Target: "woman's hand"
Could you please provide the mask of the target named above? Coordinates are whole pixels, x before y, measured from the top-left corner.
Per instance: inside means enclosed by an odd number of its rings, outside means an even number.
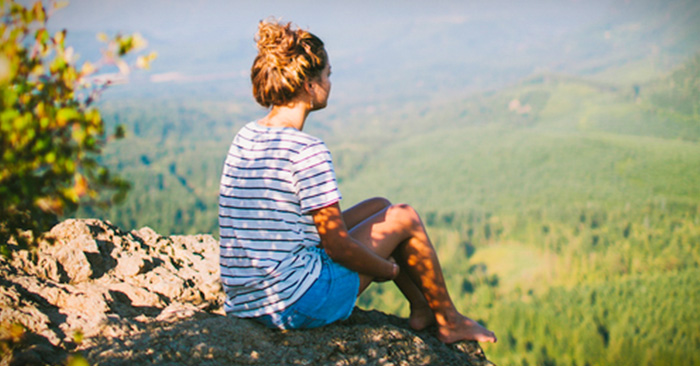
[[[397,277],[400,271],[400,268],[393,257],[389,257],[387,260],[392,263],[392,271],[390,276],[388,277],[375,277],[373,281],[376,282],[384,282],[388,281],[393,280]]]
[[[381,282],[394,279],[399,273],[399,267],[392,258],[386,259],[372,251],[369,247],[361,243],[349,235],[338,203],[316,210],[312,213],[322,244],[323,248],[331,259],[347,268],[367,277],[367,281],[374,281]]]

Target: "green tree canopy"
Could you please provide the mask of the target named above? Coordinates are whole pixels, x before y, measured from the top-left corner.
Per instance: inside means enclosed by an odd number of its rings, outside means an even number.
[[[102,34],[97,37],[105,43],[102,58],[95,63],[84,62],[79,66],[73,49],[65,45],[67,30],[62,30],[51,34],[47,26],[48,15],[67,4],[53,2],[48,10],[38,1],[31,7],[25,7],[13,1],[0,0],[0,112],[0,250],[5,256],[11,253],[10,239],[14,237],[17,248],[27,248],[62,215],[72,212],[81,202],[90,201],[104,205],[123,199],[130,184],[112,173],[96,159],[107,139],[101,114],[93,105],[97,97],[111,82],[98,72],[108,65],[116,66],[122,78],[131,71],[124,58],[127,54],[142,49],[146,41],[137,34],[125,36],[118,34],[111,39]],[[138,57],[136,61],[138,67],[148,67],[148,63],[155,58],[155,53]],[[107,198],[100,198],[97,193],[106,190],[112,193]],[[124,133],[119,128],[116,137]],[[34,235],[28,236],[22,234],[28,231]]]

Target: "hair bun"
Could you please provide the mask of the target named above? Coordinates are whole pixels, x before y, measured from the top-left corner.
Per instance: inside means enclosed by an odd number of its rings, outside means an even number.
[[[308,52],[308,48],[303,46],[304,35],[309,33],[302,30],[293,29],[291,23],[279,23],[268,20],[260,22],[257,37],[256,37],[258,52],[262,54],[268,53],[278,58],[278,62],[286,63],[295,61],[293,60]]]
[[[258,32],[255,38],[258,50],[258,55],[254,63],[251,74],[256,98],[261,105],[266,106],[290,100],[300,87],[304,80],[318,75],[326,63],[326,56],[322,41],[312,34],[304,30],[293,28],[291,22],[280,23],[275,19],[268,18],[259,23]]]
[[[274,49],[279,48],[285,40],[289,43],[289,38],[294,38],[294,33],[291,29],[291,23],[284,24],[274,23],[268,20],[259,22],[258,32],[256,37],[257,47],[260,52],[265,52]]]

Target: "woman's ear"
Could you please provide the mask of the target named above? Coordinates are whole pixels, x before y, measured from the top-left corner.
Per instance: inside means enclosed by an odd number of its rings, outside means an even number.
[[[313,98],[315,97],[315,92],[313,84],[311,81],[308,81],[304,83],[304,86],[307,94]]]
[[[308,81],[304,83],[304,87],[307,95],[308,95],[310,99],[309,106],[310,104],[310,109],[313,110],[314,106],[315,93],[314,88],[312,84],[312,82]]]

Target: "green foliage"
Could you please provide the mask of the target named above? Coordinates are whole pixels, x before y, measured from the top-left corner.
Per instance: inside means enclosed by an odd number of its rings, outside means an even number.
[[[693,126],[697,128],[697,124],[700,119],[700,54],[696,56],[676,70],[667,78],[651,84],[647,93],[649,101],[649,109],[659,116],[672,123],[677,123],[686,128]]]
[[[49,14],[65,4],[55,4],[49,12],[38,1],[29,9],[13,1],[1,1],[0,6],[2,21],[0,28],[0,162],[0,218],[0,251],[9,256],[8,242],[12,236],[20,247],[25,247],[36,239],[56,221],[58,216],[74,211],[82,199],[95,200],[98,190],[110,189],[116,191],[110,200],[99,202],[105,204],[123,199],[129,184],[111,173],[97,158],[106,139],[102,119],[98,110],[90,106],[109,83],[92,78],[99,67],[111,64],[117,65],[123,73],[128,73],[129,67],[121,58],[125,54],[143,46],[145,41],[138,36],[115,36],[107,45],[103,58],[96,66],[86,61],[79,70],[73,49],[65,45],[66,29],[50,35],[47,25]],[[142,67],[156,56],[152,54],[138,60]],[[30,230],[32,240],[21,234]]]
[[[660,274],[647,274],[568,289],[564,288],[554,288],[531,302],[511,301],[499,301],[485,314],[492,329],[500,329],[503,342],[496,346],[488,347],[485,351],[492,359],[508,365],[541,365],[549,363],[560,365],[694,365],[700,363],[700,357],[697,352],[700,336],[697,330],[700,325],[700,271],[696,268]]]
[[[4,360],[6,356],[12,354],[12,351],[20,345],[25,332],[25,328],[21,324],[12,322],[2,322],[0,325],[0,359]]]

